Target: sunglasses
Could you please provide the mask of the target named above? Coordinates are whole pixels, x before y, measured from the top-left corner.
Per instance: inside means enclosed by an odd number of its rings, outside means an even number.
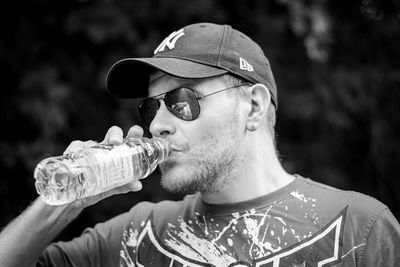
[[[163,100],[168,110],[176,117],[185,121],[192,121],[198,118],[200,111],[200,107],[199,100],[212,95],[231,89],[239,87],[245,85],[252,85],[249,83],[243,83],[231,87],[225,88],[215,92],[202,96],[198,96],[194,90],[190,88],[186,87],[182,87],[174,89],[166,93],[164,93],[142,100],[138,105],[139,114],[146,128],[149,129],[151,123],[155,117],[161,105],[161,100]],[[162,95],[165,97],[158,97]]]

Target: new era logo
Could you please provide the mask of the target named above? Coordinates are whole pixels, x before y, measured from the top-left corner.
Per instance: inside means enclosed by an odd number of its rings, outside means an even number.
[[[253,72],[254,70],[253,66],[244,59],[242,58],[240,58],[240,69],[250,71],[248,72]]]
[[[154,54],[156,54],[159,52],[160,52],[164,51],[165,47],[169,47],[167,48],[172,49],[175,47],[175,43],[176,43],[178,39],[185,35],[183,29],[178,30],[180,31],[175,31],[171,33],[168,37],[164,39],[162,43],[154,50]]]

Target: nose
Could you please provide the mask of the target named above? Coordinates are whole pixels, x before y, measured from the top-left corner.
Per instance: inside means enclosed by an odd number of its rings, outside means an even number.
[[[160,101],[160,106],[156,114],[156,115],[152,121],[149,129],[153,136],[154,137],[166,137],[175,133],[176,129],[174,123],[173,123],[176,118],[175,117],[171,112],[169,112],[164,102],[165,101]]]

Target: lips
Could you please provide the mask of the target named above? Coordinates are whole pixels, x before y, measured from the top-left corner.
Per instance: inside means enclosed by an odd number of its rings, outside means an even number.
[[[187,142],[173,142],[172,140],[168,140],[170,141],[170,148],[172,152],[181,152],[185,151],[189,149],[189,146]]]
[[[180,152],[184,151],[184,149],[180,147],[172,145],[170,147],[171,152]]]

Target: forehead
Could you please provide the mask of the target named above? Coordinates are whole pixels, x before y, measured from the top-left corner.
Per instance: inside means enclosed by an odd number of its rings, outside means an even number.
[[[160,71],[156,71],[150,75],[149,80],[148,96],[153,96],[168,92],[174,89],[181,87],[188,87],[195,90],[203,93],[207,93],[208,89],[221,82],[221,79],[213,78],[192,79],[176,77]]]

